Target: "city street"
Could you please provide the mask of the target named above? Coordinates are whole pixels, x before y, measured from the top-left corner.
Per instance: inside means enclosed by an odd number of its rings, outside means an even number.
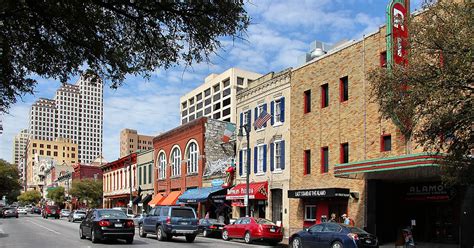
[[[65,247],[69,248],[76,247],[109,247],[113,246],[126,247],[138,247],[142,248],[149,247],[165,247],[169,248],[178,247],[217,247],[221,248],[230,247],[272,247],[264,244],[256,244],[248,245],[240,241],[232,241],[228,242],[218,239],[198,237],[194,243],[186,243],[185,239],[180,237],[176,237],[170,242],[158,242],[154,236],[144,238],[140,238],[136,232],[134,243],[130,245],[125,244],[125,241],[107,241],[96,244],[91,243],[90,239],[80,240],[78,233],[79,222],[71,223],[64,219],[44,219],[39,215],[32,215],[30,214],[16,218],[0,219],[0,248],[22,248],[35,247],[39,248],[60,247]]]

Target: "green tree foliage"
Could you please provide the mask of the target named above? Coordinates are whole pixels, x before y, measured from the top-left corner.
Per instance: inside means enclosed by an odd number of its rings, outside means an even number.
[[[63,187],[59,186],[54,188],[48,189],[47,194],[47,198],[51,199],[52,200],[57,204],[62,205],[65,200],[65,190]]]
[[[20,192],[21,187],[19,179],[19,174],[18,170],[16,166],[10,164],[4,160],[0,158],[0,198],[5,195],[7,197],[7,201],[10,203],[16,200]]]
[[[28,93],[33,93],[36,82],[30,75],[59,79],[65,83],[70,76],[81,72],[80,68],[84,65],[111,83],[112,87],[120,86],[127,74],[149,77],[151,72],[157,68],[167,68],[178,63],[189,64],[194,61],[199,62],[205,60],[220,47],[219,37],[228,36],[235,38],[240,37],[250,23],[242,1],[153,1],[131,0],[95,0],[65,1],[7,0],[1,2],[0,11],[0,110],[6,111],[11,104],[16,102],[16,97]],[[87,73],[90,77],[96,74]]]
[[[42,196],[40,192],[35,190],[30,190],[32,191],[27,191],[22,193],[22,194],[17,197],[18,201],[23,204],[36,204],[41,200]]]
[[[87,200],[88,206],[93,207],[99,207],[102,199],[103,193],[103,186],[102,181],[89,179],[84,179],[80,181],[74,182],[70,191],[69,194],[76,198],[80,201]]]
[[[380,111],[384,117],[392,119],[408,140],[416,141],[429,151],[446,153],[447,157],[443,161],[443,180],[449,184],[474,184],[474,170],[472,153],[474,149],[474,137],[473,133],[474,115],[473,107],[474,73],[474,37],[472,27],[474,27],[474,3],[456,3],[452,1],[438,1],[438,3],[427,5],[428,10],[411,19],[409,26],[410,37],[409,44],[408,66],[400,66],[394,65],[390,72],[382,68],[373,69],[368,78],[372,82],[374,99],[380,104]]]

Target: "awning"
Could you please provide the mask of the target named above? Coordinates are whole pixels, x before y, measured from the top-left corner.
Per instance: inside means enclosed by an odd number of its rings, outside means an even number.
[[[158,194],[154,196],[152,200],[147,204],[152,207],[153,207],[157,205],[165,198],[162,194],[158,193]]]
[[[178,198],[181,194],[181,192],[179,191],[173,191],[169,193],[168,196],[166,196],[164,200],[163,200],[158,204],[156,205],[175,205],[178,199]]]
[[[226,189],[224,189],[220,186],[215,186],[213,187],[209,187],[190,189],[185,191],[178,199],[178,204],[193,203],[204,202],[208,200],[210,196],[216,194],[220,193],[224,193],[225,194]]]
[[[144,205],[148,204],[152,199],[152,194],[148,194],[139,202],[142,203]]]
[[[266,182],[258,182],[250,183],[249,186],[249,199],[267,200],[268,196],[268,182],[264,181]],[[244,199],[246,194],[246,184],[239,184],[234,187],[228,190],[227,193],[226,199],[229,200]]]
[[[142,199],[141,195],[139,195],[135,197],[132,202],[134,204],[132,205],[137,205],[141,200]]]
[[[288,198],[321,198],[340,197],[349,197],[350,195],[350,189],[342,188],[323,188],[321,189],[312,189],[292,190],[288,190]]]

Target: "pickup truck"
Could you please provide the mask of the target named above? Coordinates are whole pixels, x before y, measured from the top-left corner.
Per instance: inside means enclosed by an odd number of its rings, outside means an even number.
[[[159,241],[167,241],[171,240],[173,236],[185,236],[186,241],[190,243],[194,241],[198,232],[198,221],[195,210],[191,207],[175,206],[158,206],[154,208],[144,217],[142,222],[139,226],[139,233],[140,237],[145,237],[149,234],[156,234]]]

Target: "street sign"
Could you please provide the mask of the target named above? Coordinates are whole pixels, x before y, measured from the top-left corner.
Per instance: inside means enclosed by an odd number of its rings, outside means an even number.
[[[248,196],[246,193],[244,200],[244,206],[248,206]]]

